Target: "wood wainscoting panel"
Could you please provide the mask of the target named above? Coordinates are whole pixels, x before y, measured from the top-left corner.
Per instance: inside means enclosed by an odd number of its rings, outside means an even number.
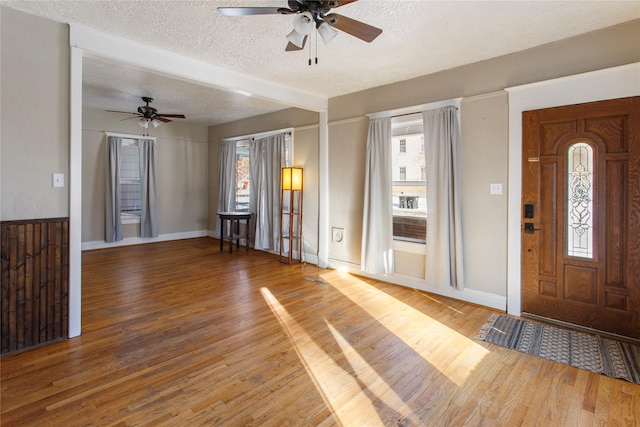
[[[1,325],[1,354],[13,352],[63,338],[68,336],[69,250],[69,223],[68,218],[1,221],[1,296],[0,301]]]

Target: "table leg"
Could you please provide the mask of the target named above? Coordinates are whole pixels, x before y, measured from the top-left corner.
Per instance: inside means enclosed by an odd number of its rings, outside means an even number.
[[[239,243],[240,237],[239,233],[240,225],[240,220],[236,220],[235,224],[234,233],[237,229],[236,240],[236,248],[239,249]]]
[[[223,246],[224,234],[223,229],[224,231],[224,219],[220,218],[220,236],[219,234],[220,242],[220,251],[223,251]]]
[[[246,251],[249,251],[250,233],[250,219],[247,219],[246,222],[245,239],[246,247]]]

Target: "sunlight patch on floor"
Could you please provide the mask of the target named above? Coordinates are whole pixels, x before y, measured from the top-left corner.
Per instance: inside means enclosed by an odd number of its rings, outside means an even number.
[[[341,283],[351,283],[347,285],[334,288],[366,312],[444,375],[459,386],[463,386],[471,374],[489,352],[486,348],[407,304],[355,277],[347,273],[331,272],[320,276],[331,284],[330,275],[335,274],[341,275]],[[421,329],[423,333],[416,333],[416,329]]]
[[[352,372],[348,372],[341,366],[314,341],[306,332],[303,326],[298,323],[280,303],[276,297],[264,286],[261,290],[262,295],[289,338],[301,361],[321,396],[340,424],[344,426],[359,425],[383,425],[382,421],[369,397],[362,388]],[[353,360],[353,355],[346,356],[347,360]]]
[[[387,406],[391,408],[399,414],[399,418],[414,425],[418,425],[419,421],[413,414],[412,410],[403,400],[359,353],[340,333],[332,324],[325,319],[327,327],[331,332],[341,349],[351,368],[352,375],[357,376],[359,382],[366,385],[368,393],[373,395]],[[355,410],[359,410],[363,398],[369,398],[361,392],[358,399],[354,399],[349,403]]]

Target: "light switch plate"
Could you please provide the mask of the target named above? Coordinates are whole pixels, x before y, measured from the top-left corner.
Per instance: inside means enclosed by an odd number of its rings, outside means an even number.
[[[503,194],[502,185],[501,183],[494,183],[490,184],[490,194],[493,195],[501,195]]]
[[[64,187],[64,174],[60,173],[54,173],[53,176],[52,181],[53,179],[53,187]]]

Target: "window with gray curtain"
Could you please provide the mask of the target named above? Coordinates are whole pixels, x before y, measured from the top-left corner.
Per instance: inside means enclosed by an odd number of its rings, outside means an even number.
[[[255,232],[254,237],[254,248],[258,249],[278,251],[279,247],[281,184],[281,169],[286,165],[285,148],[285,133],[258,139],[250,141],[250,184],[251,188],[250,201],[250,212],[254,213]]]
[[[248,211],[253,213],[254,240],[253,244],[255,249],[279,251],[280,204],[281,194],[280,184],[282,167],[291,165],[293,146],[291,134],[287,132],[261,138],[255,138],[248,136],[232,140],[222,141],[220,147],[218,212]]]
[[[365,178],[365,191],[361,256],[361,269],[367,273],[378,274],[390,274],[394,272],[394,262],[392,220],[393,213],[391,203],[392,197],[391,132],[391,118],[386,118],[370,119],[367,143]]]
[[[222,141],[220,145],[219,177],[218,212],[231,212],[235,211],[236,201],[236,141]]]
[[[155,140],[141,138],[124,138],[116,136],[107,136],[107,166],[106,189],[105,218],[105,241],[110,242],[118,241],[123,239],[122,226],[123,218],[139,217],[141,237],[158,237],[157,202],[157,194],[155,168]],[[134,139],[134,143],[123,144],[124,139],[128,141]]]
[[[426,186],[426,202],[420,200],[420,196],[407,193],[408,187],[401,188],[408,179],[408,166],[393,166],[393,157],[398,153],[405,158],[409,153],[406,137],[402,136],[393,142],[398,144],[399,149],[393,150],[391,117],[370,119],[366,158],[365,193],[361,263],[362,270],[368,273],[381,274],[390,274],[394,272],[393,231],[393,209],[407,211],[424,209],[428,220],[428,232],[424,229],[426,245],[426,265],[425,278],[427,286],[464,288],[464,279],[460,192],[460,139],[457,107],[451,106],[421,112],[424,137],[417,136],[416,151],[425,158],[417,164],[411,176],[415,176],[415,182],[409,183]],[[395,195],[391,183],[398,187]],[[426,183],[418,183],[424,179]]]
[[[423,116],[427,180],[427,189],[428,229],[426,241],[426,271],[425,279],[428,286],[464,289],[464,279],[461,210],[460,138],[457,107],[448,106],[423,112]]]

